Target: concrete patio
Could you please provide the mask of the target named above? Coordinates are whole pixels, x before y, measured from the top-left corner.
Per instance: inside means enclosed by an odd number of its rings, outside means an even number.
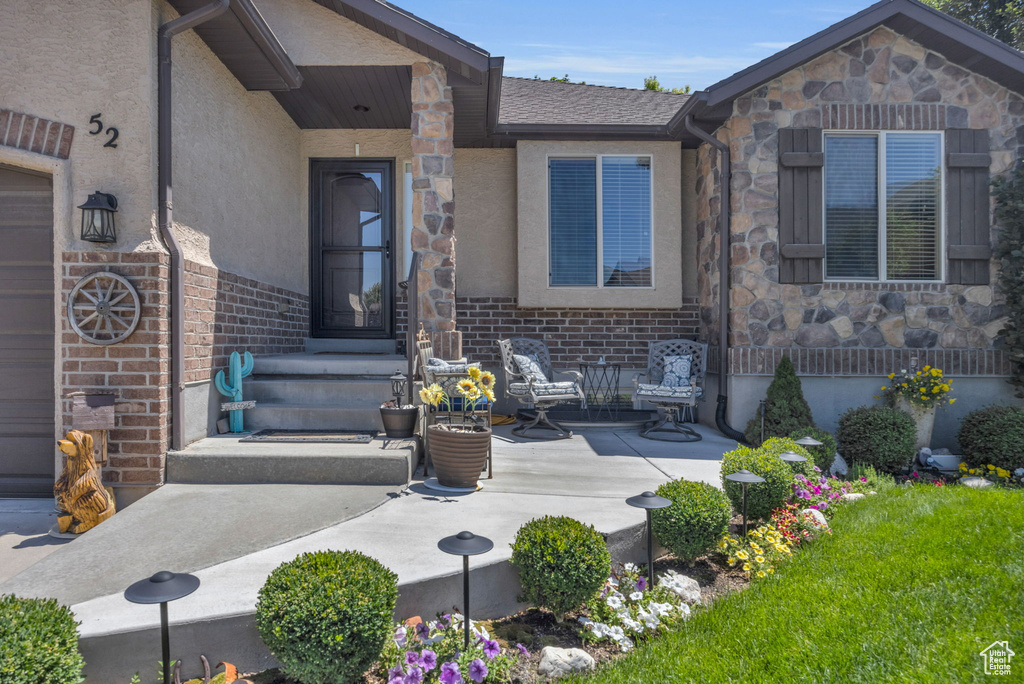
[[[408,488],[356,485],[167,485],[73,543],[65,545],[0,585],[0,593],[55,597],[71,605],[81,623],[82,645],[90,681],[125,683],[136,670],[150,670],[158,657],[157,609],[128,603],[122,597],[123,588],[161,568],[194,572],[203,580],[199,591],[171,605],[172,656],[183,659],[186,675],[197,667],[201,652],[213,661],[227,660],[249,670],[272,666],[273,660],[260,641],[253,619],[257,593],[269,573],[282,562],[316,549],[355,549],[375,557],[398,574],[400,586],[398,616],[431,615],[461,603],[461,560],[441,554],[435,546],[438,539],[466,528],[495,540],[495,550],[473,561],[474,617],[493,617],[517,610],[518,577],[508,562],[511,542],[521,523],[545,514],[568,515],[594,525],[607,536],[615,559],[643,560],[642,511],[626,506],[623,499],[677,477],[719,484],[720,455],[736,446],[708,427],[696,426],[704,441],[683,445],[641,439],[634,430],[582,429],[570,440],[550,442],[512,438],[509,427],[495,428],[493,480],[481,480],[482,489],[474,494],[447,497],[427,489],[416,479]],[[23,549],[0,546],[0,562],[7,563]]]

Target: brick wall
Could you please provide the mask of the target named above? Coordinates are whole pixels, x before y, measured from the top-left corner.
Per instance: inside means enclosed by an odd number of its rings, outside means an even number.
[[[518,308],[514,297],[457,297],[458,327],[463,337],[463,352],[472,360],[488,365],[500,365],[500,355],[495,340],[511,336],[542,337],[547,342],[555,367],[569,368],[582,361],[596,362],[603,356],[607,362],[620,363],[627,368],[646,368],[648,346],[651,341],[679,338],[695,338],[698,332],[698,310],[696,300],[687,300],[679,310]]]
[[[254,355],[292,353],[304,351],[304,340],[309,334],[309,298],[305,295],[223,271],[212,266],[186,261],[185,308],[186,382],[212,380],[218,370],[226,369],[230,352],[247,350]]]
[[[115,414],[117,427],[109,433],[109,462],[102,472],[106,483],[151,485],[162,483],[163,456],[169,444],[170,394],[170,372],[168,356],[169,331],[168,256],[160,253],[82,252],[63,252],[62,257],[62,303],[66,301],[74,285],[83,277],[96,272],[109,271],[127,278],[138,292],[141,304],[141,319],[135,332],[123,342],[106,346],[87,343],[72,330],[66,315],[62,311],[61,360],[63,423],[65,432],[71,429],[71,400],[65,397],[73,391],[112,390],[116,392]]]
[[[63,159],[68,158],[75,131],[73,126],[5,109],[0,109],[0,144],[7,146]]]

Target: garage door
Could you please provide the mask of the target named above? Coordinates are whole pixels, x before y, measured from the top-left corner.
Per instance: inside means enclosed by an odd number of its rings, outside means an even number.
[[[54,438],[54,366],[53,199],[51,177],[0,166],[0,496],[52,495],[55,447]]]

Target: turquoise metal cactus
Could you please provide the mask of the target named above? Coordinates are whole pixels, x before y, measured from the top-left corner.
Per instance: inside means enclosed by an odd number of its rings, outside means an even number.
[[[225,372],[222,370],[218,372],[215,378],[215,385],[218,391],[232,402],[242,402],[242,379],[251,375],[254,365],[253,357],[248,351],[244,351],[244,364],[240,355],[237,351],[230,354],[229,367],[229,382],[226,382]],[[242,409],[229,411],[229,425],[231,433],[240,433],[244,432]]]

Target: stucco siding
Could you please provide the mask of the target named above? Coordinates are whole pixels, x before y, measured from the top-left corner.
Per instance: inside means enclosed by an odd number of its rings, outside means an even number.
[[[259,0],[259,10],[296,65],[405,65],[424,60],[419,54],[364,27],[310,0]]]
[[[679,142],[620,142],[520,141],[517,146],[518,210],[518,301],[520,306],[537,307],[600,308],[632,307],[678,309],[682,302],[681,245],[681,148]],[[652,156],[653,190],[653,248],[654,284],[652,288],[549,287],[548,266],[548,212],[547,159],[553,155],[625,154],[648,155]]]
[[[514,149],[460,149],[455,151],[455,220],[457,277],[456,284],[458,297],[500,296],[505,297],[515,296],[517,264],[516,242],[516,153]]]

